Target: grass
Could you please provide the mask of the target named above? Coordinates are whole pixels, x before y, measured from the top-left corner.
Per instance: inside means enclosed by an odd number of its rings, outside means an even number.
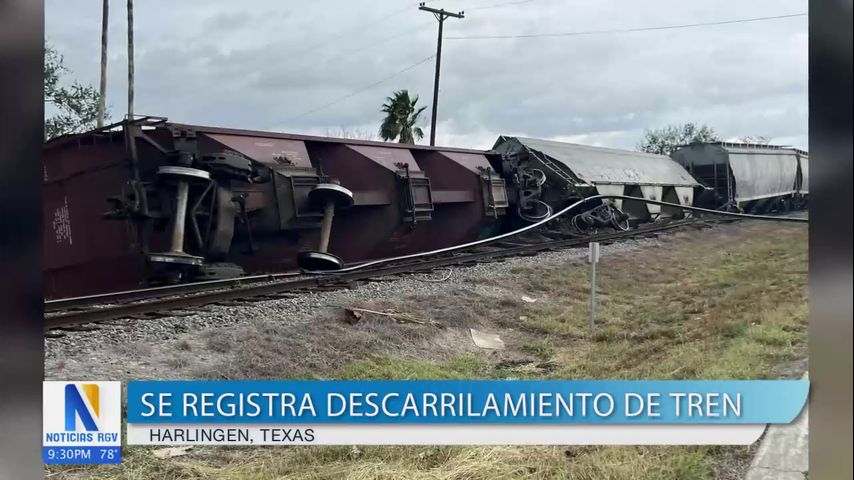
[[[413,379],[461,379],[484,378],[492,373],[489,363],[483,359],[469,355],[462,355],[443,363],[410,359],[404,359],[387,356],[375,356],[355,362],[344,367],[339,373],[338,378],[359,380],[368,379],[408,380]]]
[[[160,461],[146,449],[136,448],[127,450],[122,466],[103,466],[89,472],[92,479],[145,479],[156,478],[166,480],[203,479],[246,480],[300,479],[313,480],[346,478],[355,480],[408,478],[439,480],[466,479],[477,480],[518,478],[587,480],[618,479],[658,480],[664,478],[695,480],[710,478],[715,467],[708,453],[716,447],[616,447],[612,448],[539,446],[529,447],[411,447],[403,446],[367,447],[349,447],[281,447],[259,448],[231,447],[197,448],[189,456]],[[75,469],[69,467],[67,474],[72,475]]]
[[[345,326],[333,318],[310,326],[303,339],[292,331],[263,330],[235,335],[231,340],[221,336],[207,338],[208,349],[232,353],[240,377],[298,377],[310,372],[324,378],[374,379],[509,378],[560,379],[600,378],[649,379],[758,379],[800,375],[798,364],[806,358],[807,322],[807,235],[805,226],[743,223],[713,231],[676,233],[659,248],[603,258],[599,270],[600,302],[596,330],[588,330],[588,267],[582,260],[565,265],[514,266],[508,276],[477,281],[474,287],[453,292],[440,302],[430,297],[411,296],[392,306],[398,311],[415,311],[454,328],[432,330],[422,326],[370,323]],[[485,479],[504,478],[633,480],[739,478],[753,451],[745,447],[399,447],[360,447],[358,456],[348,447],[198,448],[185,457],[159,461],[145,448],[127,448],[125,463],[119,467],[106,466],[82,470],[85,477],[108,479],[281,479]],[[500,353],[473,349],[466,333],[469,326],[500,333],[508,348]],[[503,290],[501,301],[482,296],[477,287]],[[295,347],[308,339],[330,338],[330,342],[314,341],[310,352]],[[74,469],[50,468],[62,477],[75,478]],[[522,293],[539,299],[532,304],[517,300]]]
[[[554,357],[557,351],[557,347],[548,339],[538,339],[521,345],[520,350],[525,353],[533,356],[543,361],[547,361]]]

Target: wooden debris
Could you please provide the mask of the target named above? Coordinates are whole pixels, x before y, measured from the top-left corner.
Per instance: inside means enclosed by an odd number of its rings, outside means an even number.
[[[388,317],[400,323],[413,323],[423,325],[443,326],[439,323],[432,320],[425,320],[410,314],[394,312],[384,312],[372,310],[353,307],[344,308],[348,313],[348,319],[349,323],[354,324],[361,320],[363,313],[369,313]]]
[[[359,322],[362,318],[362,314],[359,312],[349,308],[345,308],[346,315],[346,319],[349,324],[354,325]]]

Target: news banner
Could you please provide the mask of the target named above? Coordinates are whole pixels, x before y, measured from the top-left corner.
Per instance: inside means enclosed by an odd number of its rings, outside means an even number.
[[[751,444],[760,437],[766,425],[792,423],[807,402],[809,380],[692,381],[528,381],[522,380],[422,381],[364,381],[308,380],[304,381],[128,381],[124,400],[121,382],[44,382],[44,421],[43,458],[45,463],[120,463],[123,440],[125,445],[443,445],[534,444],[582,445],[601,444],[694,444]],[[126,435],[122,438],[122,420],[126,420]]]

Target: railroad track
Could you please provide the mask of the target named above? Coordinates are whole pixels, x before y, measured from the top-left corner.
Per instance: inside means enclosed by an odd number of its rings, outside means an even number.
[[[191,308],[212,304],[253,301],[281,298],[311,290],[327,290],[351,287],[356,282],[392,275],[429,271],[441,267],[491,261],[509,257],[535,254],[539,252],[587,245],[590,241],[597,241],[605,244],[624,239],[654,235],[668,230],[690,226],[706,226],[712,223],[727,222],[733,220],[704,220],[693,218],[661,225],[653,224],[629,231],[599,234],[581,237],[576,236],[533,242],[522,240],[497,242],[457,253],[383,264],[345,272],[316,275],[304,275],[297,273],[273,274],[151,288],[45,302],[44,332],[59,329],[74,329],[84,325],[111,320],[144,316],[163,316]],[[538,232],[544,235],[555,235],[555,232]]]

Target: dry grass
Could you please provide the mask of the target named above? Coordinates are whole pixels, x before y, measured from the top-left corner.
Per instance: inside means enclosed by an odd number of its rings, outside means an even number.
[[[475,349],[445,329],[405,323],[401,324],[385,316],[364,313],[362,320],[353,325],[345,321],[342,307],[300,328],[260,319],[241,328],[214,332],[206,336],[205,349],[225,355],[220,361],[200,366],[191,372],[191,376],[199,378],[253,379],[309,378],[329,378],[340,376],[341,367],[368,358],[367,355],[383,355],[393,352],[397,355],[441,362],[450,358],[449,352],[458,352]],[[381,312],[393,306],[386,302],[364,302],[354,306]]]
[[[439,322],[448,328],[403,324],[368,316],[354,326],[331,314],[297,330],[260,321],[234,333],[212,335],[200,343],[209,350],[227,354],[227,360],[187,376],[239,378],[627,378],[772,378],[798,376],[806,357],[807,313],[807,227],[775,224],[742,223],[711,231],[679,233],[665,239],[661,248],[604,258],[600,266],[599,328],[588,330],[588,264],[579,261],[565,265],[514,268],[509,276],[482,280],[440,299],[415,295],[394,304],[360,304],[365,308],[414,312]],[[286,448],[200,448],[184,458],[157,461],[146,448],[127,449],[123,466],[84,469],[84,477],[111,479],[285,479],[487,479],[500,478],[577,479],[736,479],[751,456],[751,448],[739,447],[363,447],[357,460],[343,447],[294,447]],[[500,333],[508,348],[500,353],[474,349],[467,333],[470,326]],[[76,478],[75,470],[50,469],[61,477]],[[539,299],[534,304],[520,301],[523,294]]]
[[[349,447],[285,447],[263,448],[222,447],[197,449],[187,456],[166,461],[157,459],[146,449],[136,448],[127,452],[122,466],[103,466],[89,472],[93,479],[123,479],[136,480],[155,478],[167,480],[202,479],[247,480],[302,479],[350,479],[357,480],[380,479],[447,480],[466,479],[477,480],[518,478],[591,480],[618,479],[656,480],[666,478],[689,480],[710,478],[715,469],[710,454],[716,447],[616,447],[612,448],[578,447],[397,447],[360,447],[358,456],[354,458]],[[59,478],[73,478],[73,468],[67,476],[60,474]]]

